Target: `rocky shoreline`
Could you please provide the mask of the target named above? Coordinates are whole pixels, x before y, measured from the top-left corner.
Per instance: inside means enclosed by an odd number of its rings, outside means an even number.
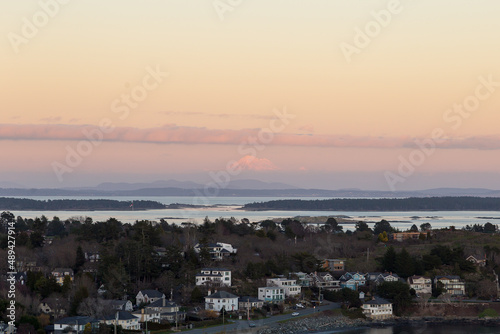
[[[327,331],[335,329],[353,327],[359,327],[366,326],[367,321],[362,319],[352,319],[342,316],[318,316],[314,317],[300,318],[299,319],[278,324],[272,327],[258,330],[257,334],[299,334],[307,332]]]
[[[345,328],[374,327],[401,326],[410,326],[414,328],[424,330],[427,326],[438,325],[476,325],[496,327],[500,327],[500,319],[488,318],[466,317],[457,318],[451,317],[426,317],[404,318],[398,318],[381,321],[376,321],[364,319],[350,319],[346,317],[338,315],[329,315],[327,316],[321,316],[302,318],[296,320],[278,324],[272,327],[261,329],[256,332],[259,334],[301,334],[309,332],[321,332]]]

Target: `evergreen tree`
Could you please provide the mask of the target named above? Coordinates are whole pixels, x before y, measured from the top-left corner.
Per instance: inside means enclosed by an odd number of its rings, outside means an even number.
[[[397,254],[396,263],[396,273],[400,276],[405,278],[414,275],[415,269],[415,265],[414,260],[405,248],[404,247],[398,255]]]
[[[384,270],[388,272],[395,272],[396,270],[396,259],[397,255],[392,245],[387,250],[382,260],[382,265]]]
[[[78,246],[77,250],[76,251],[76,256],[74,268],[75,273],[84,265],[85,261],[85,256],[81,246]]]

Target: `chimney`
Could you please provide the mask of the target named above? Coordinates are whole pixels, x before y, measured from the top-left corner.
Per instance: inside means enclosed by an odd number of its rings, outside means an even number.
[[[212,295],[211,294],[211,289],[208,289],[208,296]]]
[[[166,305],[166,300],[165,296],[163,296],[162,300],[162,304],[164,308]]]

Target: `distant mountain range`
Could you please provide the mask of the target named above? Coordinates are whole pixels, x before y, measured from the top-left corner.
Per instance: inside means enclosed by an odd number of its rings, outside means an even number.
[[[270,182],[248,179],[230,181],[225,187],[215,188],[215,182],[207,185],[190,181],[180,181],[172,180],[147,183],[102,183],[95,187],[77,188],[62,188],[58,189],[46,188],[38,188],[28,189],[16,184],[0,183],[0,196],[126,196],[198,196],[211,195],[215,193],[219,196],[229,197],[330,197],[365,198],[369,197],[376,198],[426,197],[439,196],[466,196],[489,197],[500,197],[500,190],[495,190],[480,188],[439,188],[415,191],[378,191],[355,189],[343,189],[335,190],[298,188],[284,183]]]

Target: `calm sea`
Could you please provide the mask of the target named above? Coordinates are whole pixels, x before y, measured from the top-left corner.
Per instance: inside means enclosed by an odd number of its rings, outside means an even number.
[[[374,328],[361,328],[353,330],[344,330],[316,333],[317,334],[359,334],[487,334],[500,333],[500,327],[490,327],[466,325],[425,325],[427,326],[405,327],[396,326],[398,327]]]
[[[412,224],[418,225],[429,222],[433,228],[440,228],[454,226],[458,228],[475,223],[483,224],[487,222],[495,223],[500,222],[500,212],[484,211],[432,211],[398,212],[380,212],[372,211],[368,212],[334,211],[243,211],[238,208],[247,203],[283,199],[278,197],[205,197],[201,198],[185,197],[102,197],[48,197],[42,196],[30,197],[20,196],[24,198],[29,198],[41,200],[53,199],[109,199],[122,201],[147,200],[157,201],[166,204],[178,203],[183,204],[208,205],[220,205],[216,207],[207,207],[192,209],[170,209],[139,211],[18,211],[12,212],[17,216],[25,218],[34,218],[44,215],[50,218],[57,216],[63,220],[73,217],[92,217],[94,221],[104,221],[112,217],[126,223],[133,223],[137,220],[150,220],[157,221],[162,218],[171,223],[180,223],[185,222],[200,223],[206,217],[212,220],[222,217],[227,218],[233,217],[239,220],[245,218],[253,222],[266,219],[302,216],[344,216],[355,221],[365,221],[370,225],[383,219],[388,220],[392,226],[407,230]],[[344,230],[355,228],[353,224],[344,224]],[[326,199],[321,197],[316,198],[307,197],[303,200]]]

